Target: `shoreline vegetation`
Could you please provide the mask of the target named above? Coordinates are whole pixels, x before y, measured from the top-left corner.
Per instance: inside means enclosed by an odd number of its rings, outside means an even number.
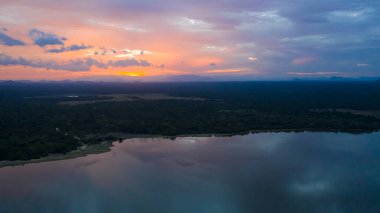
[[[380,83],[346,82],[222,82],[164,83],[57,83],[51,82],[41,83],[0,83],[0,164],[21,164],[25,162],[37,162],[43,159],[49,160],[70,158],[109,150],[110,145],[106,142],[138,136],[151,137],[208,136],[213,135],[222,136],[255,132],[295,131],[364,132],[371,132],[380,130]],[[117,132],[130,134],[122,136],[107,134]]]
[[[206,134],[186,134],[174,136],[154,135],[150,135],[119,133],[112,133],[102,134],[102,137],[113,137],[118,140],[106,140],[96,144],[87,144],[82,147],[78,148],[77,150],[73,150],[64,154],[49,154],[48,156],[36,159],[24,160],[18,160],[10,161],[8,160],[0,161],[0,169],[5,167],[22,166],[28,164],[65,160],[83,157],[94,154],[99,154],[109,152],[114,143],[121,143],[125,140],[131,139],[154,138],[163,138],[170,139],[174,140],[179,137],[229,137],[245,135],[251,134],[266,133],[278,133],[282,132],[287,133],[315,132],[331,132],[340,133],[361,134],[374,133],[380,130],[367,130],[357,129],[347,130],[343,131],[338,129],[328,129],[324,130],[320,129],[279,129],[277,130],[273,129],[271,130],[255,130],[249,131],[233,134],[212,134],[214,133]]]

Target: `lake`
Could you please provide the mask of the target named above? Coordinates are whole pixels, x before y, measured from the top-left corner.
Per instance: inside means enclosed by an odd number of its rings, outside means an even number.
[[[216,213],[279,212],[380,212],[380,132],[368,134],[324,133],[262,133],[228,137],[184,137],[173,140],[162,138],[140,139],[129,139],[115,145],[110,152],[73,159],[51,162],[46,162],[21,166],[0,168],[0,212],[149,212],[182,213],[216,212]]]

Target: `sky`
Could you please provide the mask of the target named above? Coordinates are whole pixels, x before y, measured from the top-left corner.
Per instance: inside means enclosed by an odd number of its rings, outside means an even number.
[[[335,76],[355,78],[364,76],[371,77],[380,76],[380,2],[375,0],[203,0],[31,0],[0,0],[0,80],[42,80],[84,79],[92,77],[130,77],[138,79],[152,79],[164,76],[187,76],[245,80],[246,79],[273,79],[330,77]]]

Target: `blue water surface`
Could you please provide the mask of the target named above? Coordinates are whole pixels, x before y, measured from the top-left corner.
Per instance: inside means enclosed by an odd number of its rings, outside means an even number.
[[[110,152],[61,161],[38,163],[0,169],[0,212],[127,212],[190,213],[213,212],[217,213],[292,212],[380,212],[380,132],[367,134],[327,133],[262,133],[228,137],[184,137],[173,140],[163,138],[129,139],[121,143],[115,143]]]

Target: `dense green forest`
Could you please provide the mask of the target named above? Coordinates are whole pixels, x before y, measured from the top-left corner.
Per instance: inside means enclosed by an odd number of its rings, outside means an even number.
[[[84,143],[98,143],[105,138],[93,138],[88,135],[113,132],[120,132],[134,134],[174,136],[185,134],[232,134],[250,131],[273,130],[368,132],[380,129],[380,119],[371,116],[357,115],[346,112],[338,112],[333,109],[352,109],[365,111],[380,110],[380,84],[373,82],[248,82],[200,83],[89,83],[81,82],[59,83],[0,82],[0,160],[24,160],[46,156],[51,153],[64,153],[76,149]],[[132,101],[113,101],[75,105],[64,105],[59,103],[70,100],[89,100],[110,99],[106,97],[97,95],[161,93],[179,97],[199,97],[205,100],[146,100],[137,98]],[[317,112],[312,109],[331,109],[333,110]]]

